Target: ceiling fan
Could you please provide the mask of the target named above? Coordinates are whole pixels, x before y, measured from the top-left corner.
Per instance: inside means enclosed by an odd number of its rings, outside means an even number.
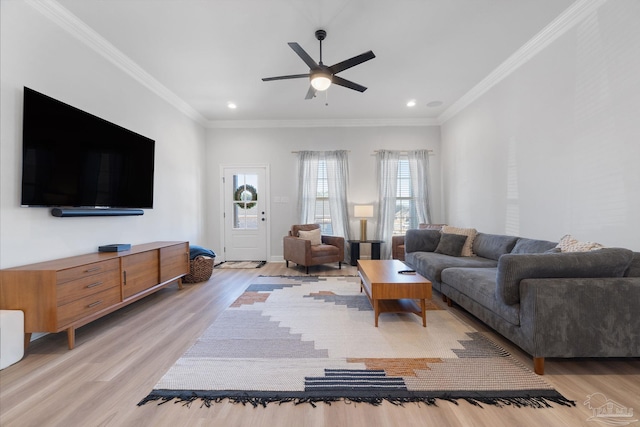
[[[326,37],[326,30],[318,30],[314,33],[320,44],[320,60],[317,64],[298,43],[293,42],[287,43],[310,68],[309,73],[263,78],[263,81],[283,80],[287,79],[306,78],[310,78],[310,86],[305,99],[311,99],[315,96],[317,91],[325,91],[332,83],[344,87],[361,92],[363,92],[368,88],[340,77],[335,74],[355,66],[374,58],[376,57],[373,52],[369,51],[346,60],[330,66],[324,65],[322,61],[322,42]]]

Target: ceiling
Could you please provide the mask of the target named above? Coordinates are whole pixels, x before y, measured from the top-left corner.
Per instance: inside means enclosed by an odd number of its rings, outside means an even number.
[[[116,0],[57,0],[60,4],[202,116],[206,122],[276,120],[434,120],[572,4],[572,0]],[[368,87],[367,91],[361,93],[334,85],[310,101],[304,99],[310,83],[305,79],[262,82],[261,77],[308,73],[308,68],[286,43],[296,41],[318,62],[319,44],[314,35],[316,29],[326,29],[327,37],[323,43],[323,63],[331,65],[369,50],[375,52],[376,58],[340,73],[342,77]],[[411,98],[417,102],[413,108],[405,106]],[[236,103],[237,109],[228,109],[228,102]],[[435,107],[427,105],[436,101],[443,103]]]

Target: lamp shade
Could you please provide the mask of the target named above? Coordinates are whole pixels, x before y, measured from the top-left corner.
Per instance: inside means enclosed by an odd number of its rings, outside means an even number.
[[[373,205],[357,205],[355,206],[354,207],[354,216],[357,218],[372,218],[373,216]]]

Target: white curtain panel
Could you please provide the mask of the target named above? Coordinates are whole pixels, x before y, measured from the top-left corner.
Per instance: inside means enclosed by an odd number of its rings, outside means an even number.
[[[398,164],[401,153],[397,151],[380,150],[377,153],[377,171],[379,187],[378,195],[377,224],[377,239],[384,241],[381,247],[381,259],[391,259],[391,239],[393,234],[396,204]]]
[[[431,223],[429,188],[428,182],[429,170],[429,155],[428,150],[414,150],[408,152],[408,159],[411,179],[412,193],[415,205],[418,223]]]
[[[334,235],[343,237],[347,240],[351,238],[350,226],[348,208],[348,179],[349,175],[348,164],[348,152],[344,150],[325,152],[329,193],[329,204],[333,231]]]
[[[321,152],[309,151],[300,151],[298,154],[299,168],[299,175],[298,182],[299,186],[298,205],[300,224],[311,224],[315,222],[315,216],[317,189],[317,181],[318,163],[321,156]]]

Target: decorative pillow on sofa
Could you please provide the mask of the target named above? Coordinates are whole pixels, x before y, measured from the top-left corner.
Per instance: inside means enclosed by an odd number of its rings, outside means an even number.
[[[598,243],[590,242],[581,242],[576,239],[568,234],[562,237],[562,238],[556,247],[560,249],[562,253],[563,252],[585,252],[600,249],[604,247],[604,246]]]
[[[310,240],[312,246],[322,245],[321,234],[321,229],[318,229],[320,228],[308,231],[300,230],[298,233],[298,237],[299,237],[306,240]]]
[[[552,249],[556,249],[557,242],[553,242],[544,240],[531,239],[527,238],[519,238],[516,244],[510,253],[515,254],[523,254],[544,253]]]
[[[460,228],[446,225],[441,228],[442,233],[462,235],[469,237],[466,240],[466,241],[462,250],[461,256],[465,257],[474,255],[472,248],[474,240],[477,234],[477,230],[474,228]]]
[[[468,239],[468,237],[464,235],[456,234],[442,233],[437,247],[434,252],[446,255],[458,257],[461,256],[465,243]]]

